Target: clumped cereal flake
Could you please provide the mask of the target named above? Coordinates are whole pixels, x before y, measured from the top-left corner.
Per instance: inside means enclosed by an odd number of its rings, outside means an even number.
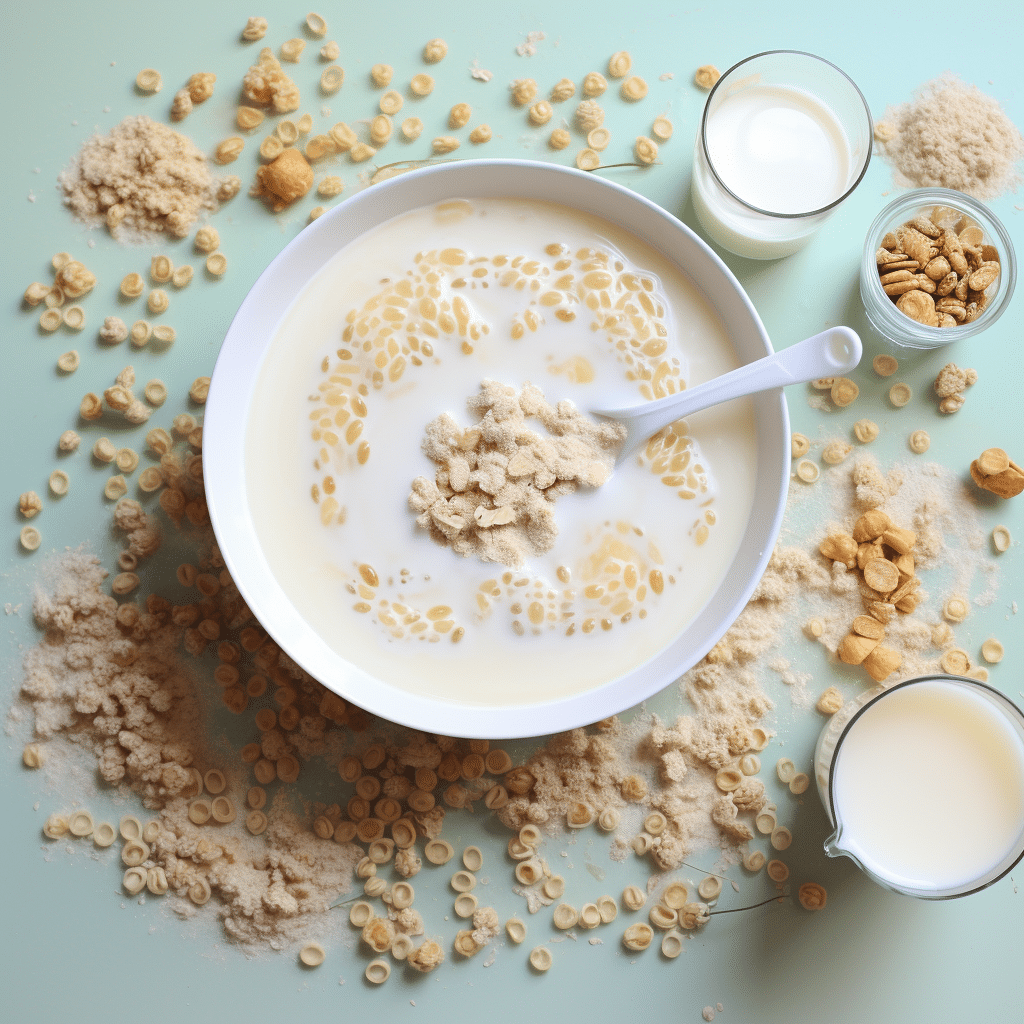
[[[267,196],[275,212],[279,212],[292,202],[305,196],[313,184],[314,173],[306,158],[297,149],[286,149],[270,163],[257,169],[257,182],[262,193]]]
[[[320,78],[320,88],[323,93],[329,95],[338,91],[344,83],[344,71],[339,65],[332,65],[322,71]]]
[[[417,525],[427,530],[437,543],[452,547],[455,552],[518,568],[528,554],[549,550],[557,533],[552,500],[545,492],[558,482],[558,494],[584,486],[597,487],[607,479],[624,428],[614,423],[595,424],[569,405],[549,405],[538,388],[529,384],[518,395],[514,388],[491,381],[483,381],[479,394],[468,401],[468,409],[489,425],[489,442],[477,427],[464,431],[447,412],[428,425],[423,452],[446,472],[435,482],[423,476],[414,480],[409,505],[418,514]],[[542,450],[551,452],[559,467],[556,476],[541,457]],[[544,438],[529,428],[535,423],[544,427],[551,436]],[[499,455],[511,442],[515,449],[511,456]],[[497,504],[494,495],[501,491],[504,500]]]
[[[550,102],[546,100],[542,100],[533,104],[530,108],[528,113],[528,117],[531,124],[538,126],[546,124],[550,121],[553,115],[553,109]]]
[[[573,97],[576,91],[576,86],[574,82],[567,78],[563,78],[553,87],[550,94],[550,98],[552,102],[563,102]]]
[[[532,102],[536,96],[538,91],[538,87],[536,81],[531,78],[525,78],[513,81],[509,86],[513,103],[518,106],[524,106]]]
[[[556,128],[551,133],[548,144],[552,150],[561,150],[567,148],[571,141],[571,137],[568,131],[562,128]]]
[[[66,204],[76,217],[89,223],[105,222],[114,237],[146,236],[164,232],[183,238],[201,211],[218,209],[220,182],[210,174],[204,155],[187,137],[144,116],[126,118],[105,136],[95,135],[87,141],[67,169],[59,177]]]
[[[971,463],[969,468],[971,476],[977,486],[1006,499],[1017,496],[1024,490],[1024,470],[1009,458],[1006,452],[1000,448],[989,448]]]
[[[301,101],[299,89],[283,70],[280,63],[269,48],[265,47],[261,50],[256,64],[250,67],[243,79],[242,86],[243,93],[250,102],[260,106],[273,106],[276,113],[288,113],[298,109]]]
[[[249,17],[246,24],[241,33],[242,39],[246,41],[258,41],[264,37],[268,29],[268,23],[265,17]]]

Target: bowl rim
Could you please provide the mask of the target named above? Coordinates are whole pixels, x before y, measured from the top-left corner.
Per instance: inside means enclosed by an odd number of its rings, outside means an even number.
[[[959,191],[937,187],[925,187],[906,192],[885,206],[873,220],[866,235],[861,264],[861,293],[867,315],[872,324],[883,336],[896,343],[919,349],[936,349],[973,336],[988,328],[1002,315],[1012,298],[1017,274],[1015,250],[1006,228],[992,210],[980,201]],[[946,206],[961,210],[979,221],[986,230],[997,238],[1001,247],[1000,274],[1003,280],[995,301],[987,305],[981,316],[969,323],[946,328],[928,326],[914,321],[899,310],[881,286],[875,256],[883,237],[895,221],[900,220],[913,209],[929,206]]]
[[[768,335],[748,296],[727,266],[693,231],[665,209],[628,188],[574,168],[532,160],[484,158],[431,165],[398,175],[353,195],[308,226],[278,254],[250,289],[230,324],[213,371],[204,424],[204,473],[210,518],[224,562],[241,595],[270,637],[307,673],[347,701],[388,720],[416,729],[471,738],[507,739],[551,733],[586,725],[634,706],[669,685],[707,653],[742,611],[762,576],[781,528],[790,475],[789,419],[783,388],[764,392],[753,399],[757,446],[757,474],[751,512],[733,559],[707,603],[677,637],[640,666],[598,686],[549,701],[526,704],[476,705],[433,697],[380,680],[340,657],[303,619],[272,574],[249,513],[244,453],[252,394],[265,354],[283,317],[308,282],[341,247],[399,213],[453,198],[512,197],[558,202],[617,224],[663,254],[696,284],[715,284],[716,298],[701,289],[738,350],[742,343],[754,351],[738,354],[742,361],[773,352]],[[659,230],[700,264],[686,267],[647,234]],[[683,659],[675,649],[686,639],[689,643]],[[727,328],[734,319],[746,337]]]

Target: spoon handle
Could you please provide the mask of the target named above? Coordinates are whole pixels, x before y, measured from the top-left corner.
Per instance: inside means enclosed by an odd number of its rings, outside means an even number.
[[[628,435],[620,452],[619,461],[636,449],[641,442],[672,422],[720,403],[759,392],[847,372],[858,364],[862,350],[860,339],[852,329],[840,326],[831,328],[796,344],[680,393],[637,406],[611,410],[591,410],[595,414],[618,420],[628,425]]]

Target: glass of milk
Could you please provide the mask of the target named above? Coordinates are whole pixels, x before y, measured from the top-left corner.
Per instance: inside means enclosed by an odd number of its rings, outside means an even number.
[[[772,259],[789,255],[804,246],[830,214],[851,194],[866,173],[871,154],[873,125],[867,102],[853,81],[835,65],[809,53],[779,50],[762,53],[741,61],[721,76],[707,99],[696,142],[691,192],[698,219],[710,238],[728,251],[747,258]]]
[[[843,707],[822,730],[815,754],[815,774],[821,800],[836,829],[824,845],[830,857],[849,856],[874,882],[894,892],[930,899],[948,899],[979,891],[1006,875],[1024,856],[1024,713],[1000,692],[981,682],[956,676],[936,675],[911,679],[888,688],[876,687]]]

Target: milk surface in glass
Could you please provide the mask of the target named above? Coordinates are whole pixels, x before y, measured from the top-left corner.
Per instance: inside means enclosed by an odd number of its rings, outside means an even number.
[[[398,216],[343,248],[302,291],[276,331],[251,402],[245,455],[248,497],[258,538],[276,579],[304,619],[349,662],[398,687],[462,703],[492,706],[540,702],[587,690],[619,677],[655,656],[693,619],[716,589],[738,548],[749,517],[756,474],[756,437],[750,400],[735,402],[676,424],[616,471],[604,486],[558,498],[556,544],[517,569],[454,554],[417,526],[408,502],[411,481],[438,471],[420,449],[427,423],[447,411],[466,429],[474,425],[465,403],[488,377],[519,389],[532,381],[552,404],[567,398],[582,410],[631,404],[689,387],[734,368],[737,359],[716,315],[686,276],[651,248],[608,222],[553,204],[523,199],[456,200]]]
[[[880,878],[900,887],[915,889],[952,889],[981,878],[1005,859],[1024,832],[1024,743],[1005,715],[982,696],[954,683],[936,680],[900,687],[870,706],[845,734],[832,769],[833,801],[842,832],[839,845]]]
[[[788,86],[736,84],[706,117],[705,132],[709,161],[726,187],[745,204],[771,214],[806,214],[823,208],[838,200],[849,187],[852,161],[849,140],[834,113],[810,93]],[[815,218],[810,218],[805,230],[791,218],[770,219],[747,209],[723,193],[706,164],[699,136],[694,174],[693,200],[699,217],[708,232],[731,251],[752,257],[782,256],[799,248],[820,224]]]

